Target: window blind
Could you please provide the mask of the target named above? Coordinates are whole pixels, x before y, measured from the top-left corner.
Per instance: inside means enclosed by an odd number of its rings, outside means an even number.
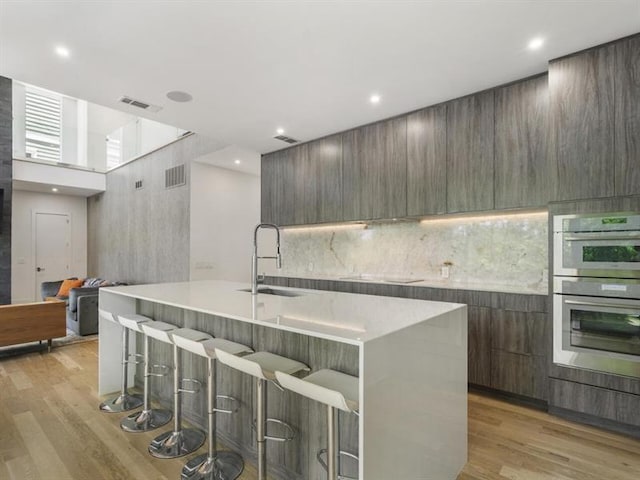
[[[26,151],[32,158],[54,161],[60,161],[61,145],[61,99],[27,90],[26,95],[25,115]]]

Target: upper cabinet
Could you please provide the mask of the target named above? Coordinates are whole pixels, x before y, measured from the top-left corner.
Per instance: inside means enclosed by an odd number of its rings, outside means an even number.
[[[551,117],[551,136],[553,152],[557,166],[557,198],[561,200],[614,196],[614,105],[615,45],[609,45],[550,62],[549,78]]]
[[[495,96],[495,209],[540,206],[544,206],[553,199],[556,191],[554,157],[550,155],[548,138],[549,94],[547,74],[541,76],[496,89]]]
[[[280,225],[292,224],[294,219],[294,203],[295,173],[291,153],[289,149],[263,156],[261,163],[261,216],[262,222],[273,223]]]
[[[447,145],[446,122],[446,105],[441,105],[416,112],[407,116],[407,215],[412,216],[431,214],[445,213],[447,196],[446,153]]]
[[[493,209],[494,205],[494,91],[489,91],[447,102],[447,160],[446,164],[447,186],[447,212],[461,212]]]
[[[640,194],[640,36],[635,36],[615,44],[615,63],[616,71],[614,88],[615,92],[615,191],[616,195]]]
[[[302,190],[303,196],[303,221],[298,223],[312,224],[317,223],[341,221],[343,217],[342,208],[342,135],[334,135],[308,144],[308,153],[302,174],[298,184],[303,186]]]
[[[343,206],[344,220],[362,220],[400,217],[407,216],[407,122],[405,116],[351,130],[343,134]]]

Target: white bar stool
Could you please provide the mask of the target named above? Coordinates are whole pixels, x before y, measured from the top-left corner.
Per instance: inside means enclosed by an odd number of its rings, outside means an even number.
[[[196,393],[200,391],[201,382],[195,379],[181,378],[181,367],[179,346],[175,340],[176,335],[181,338],[186,337],[195,342],[200,342],[214,338],[206,333],[184,328],[179,328],[166,332],[173,346],[174,376],[174,426],[172,431],[167,431],[153,439],[148,448],[149,453],[154,457],[164,459],[180,457],[192,453],[205,443],[205,434],[199,429],[182,429],[181,398],[181,393]],[[195,384],[196,389],[186,389],[181,387],[184,382]]]
[[[173,335],[173,340],[178,347],[208,359],[208,393],[207,397],[208,407],[208,452],[198,456],[187,462],[182,471],[181,480],[234,480],[242,473],[245,463],[239,454],[229,451],[216,451],[217,438],[216,433],[216,413],[234,413],[238,409],[220,409],[216,407],[218,399],[223,399],[233,402],[238,402],[235,398],[225,395],[217,395],[216,388],[216,358],[215,349],[219,349],[233,355],[240,355],[254,352],[251,348],[245,345],[219,338],[214,338],[200,342],[191,339],[196,335],[190,332],[188,336],[184,335],[186,329],[182,329],[182,331]]]
[[[155,338],[166,343],[171,343],[168,336],[168,332],[177,329],[175,325],[159,321],[151,321],[138,324],[144,336],[144,377],[143,410],[125,417],[121,422],[121,428],[126,431],[131,433],[146,432],[160,427],[168,423],[172,417],[172,412],[165,409],[155,409],[151,408],[149,403],[150,389],[149,387],[150,377],[162,377],[167,376],[170,367],[166,365],[151,365],[149,361],[150,338]],[[132,321],[126,316],[119,316],[120,320],[123,324]],[[151,372],[152,367],[154,369],[164,369],[163,373]]]
[[[128,315],[126,321],[121,320],[126,316],[117,316],[103,310],[99,313],[101,313],[102,318],[109,319],[110,314],[114,322],[122,326],[122,379],[120,395],[110,400],[101,403],[99,407],[101,411],[109,413],[119,413],[138,408],[143,404],[143,400],[140,395],[135,394],[131,395],[128,392],[128,367],[130,363],[135,364],[141,363],[138,361],[130,361],[129,346],[129,333],[131,330],[135,332],[141,332],[140,328],[140,324],[153,321],[151,318],[139,315]],[[141,357],[139,353],[132,356]]]
[[[292,440],[295,436],[295,431],[290,425],[280,420],[266,417],[267,388],[267,381],[271,381],[275,385],[282,390],[281,386],[276,382],[275,371],[281,371],[292,374],[310,370],[308,366],[303,363],[284,357],[267,352],[258,352],[241,357],[233,355],[220,349],[216,348],[215,353],[220,362],[230,367],[256,377],[256,419],[255,424],[258,459],[258,480],[266,480],[267,474],[266,440],[270,440],[283,442]],[[289,431],[289,436],[281,437],[267,435],[267,423],[275,423],[281,425]]]
[[[359,407],[359,378],[333,370],[323,369],[309,375],[303,379],[298,378],[281,371],[276,371],[275,376],[282,387],[319,402],[327,405],[327,431],[328,435],[327,448],[319,451],[317,455],[317,459],[326,471],[328,480],[355,480],[340,474],[339,461],[340,455],[345,456],[358,460],[358,456],[339,450],[339,433],[338,410],[355,413],[357,414]],[[321,457],[326,453],[326,463]]]

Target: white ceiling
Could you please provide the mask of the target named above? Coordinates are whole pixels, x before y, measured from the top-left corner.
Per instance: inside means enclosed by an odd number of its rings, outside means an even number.
[[[0,74],[100,104],[138,114],[143,111],[115,103],[124,94],[164,107],[158,114],[146,114],[149,118],[207,135],[226,145],[240,145],[264,153],[287,145],[271,138],[281,125],[292,138],[307,140],[442,101],[544,71],[550,59],[640,31],[640,0],[526,1],[281,1],[90,1],[54,1],[40,2],[0,0]],[[184,90],[194,95],[191,103],[173,103],[164,96],[169,90]],[[527,42],[538,34],[547,40],[542,50],[532,52],[526,49]],[[58,43],[71,49],[71,58],[64,60],[52,53]],[[376,107],[367,101],[374,91],[383,97]]]

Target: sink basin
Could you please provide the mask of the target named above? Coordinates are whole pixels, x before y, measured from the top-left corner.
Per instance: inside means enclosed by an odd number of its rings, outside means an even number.
[[[269,287],[262,287],[258,289],[258,293],[261,294],[273,295],[287,297],[296,297],[303,296],[306,294],[298,292],[287,290],[276,289]],[[251,292],[250,288],[244,289],[238,290],[244,292]]]

